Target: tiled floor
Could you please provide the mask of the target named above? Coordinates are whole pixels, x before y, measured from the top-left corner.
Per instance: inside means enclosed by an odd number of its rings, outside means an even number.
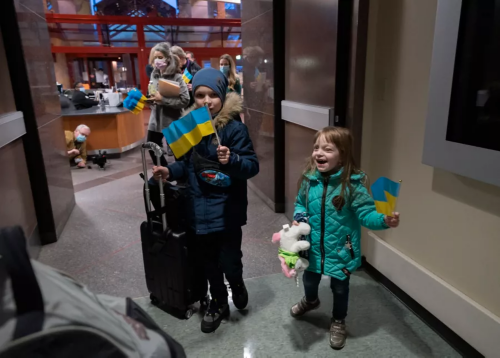
[[[146,218],[142,193],[142,181],[138,174],[142,171],[139,149],[135,150],[121,158],[110,160],[110,167],[105,170],[91,169],[76,169],[72,171],[76,192],[76,206],[58,243],[44,246],[39,256],[39,260],[59,269],[65,270],[97,292],[121,296],[139,297],[149,294],[145,285],[139,229],[140,225]],[[280,214],[275,214],[249,189],[248,225],[244,229],[243,251],[244,255],[244,279],[280,272],[279,262],[276,258],[277,247],[271,243],[271,234],[288,221]],[[148,160],[150,168],[152,163]]]
[[[276,247],[270,242],[273,232],[279,230],[287,220],[283,215],[274,213],[249,189],[248,225],[243,230],[244,273],[250,296],[249,309],[239,312],[233,310],[230,321],[222,325],[216,333],[207,336],[199,331],[200,317],[196,315],[187,321],[178,320],[150,305],[144,277],[139,227],[145,219],[142,191],[140,151],[135,149],[120,159],[111,160],[107,170],[85,169],[72,171],[76,192],[76,205],[58,243],[43,247],[39,258],[42,262],[66,271],[98,293],[134,297],[157,321],[164,329],[181,343],[190,357],[325,357],[334,355],[352,357],[454,357],[458,356],[451,348],[387,291],[361,271],[352,278],[349,324],[349,343],[342,352],[334,352],[329,348],[327,339],[332,296],[326,283],[321,286],[322,308],[301,320],[293,320],[288,313],[289,307],[303,296],[302,289],[296,287],[294,281],[285,279],[281,273]]]
[[[348,343],[342,351],[333,351],[328,345],[329,325],[333,299],[327,280],[323,280],[320,289],[320,298],[322,302],[320,308],[299,319],[293,319],[289,314],[289,308],[303,296],[302,288],[297,288],[294,281],[286,279],[281,273],[246,280],[250,298],[250,303],[246,310],[236,311],[233,305],[230,319],[222,324],[216,332],[208,335],[200,332],[201,315],[196,315],[187,321],[173,318],[149,303],[148,297],[136,300],[159,324],[165,330],[183,345],[188,357],[328,357],[332,356],[345,357],[440,357],[460,357],[457,353],[429,328],[387,291],[362,272],[358,272],[351,279],[350,313],[347,320],[348,330]]]

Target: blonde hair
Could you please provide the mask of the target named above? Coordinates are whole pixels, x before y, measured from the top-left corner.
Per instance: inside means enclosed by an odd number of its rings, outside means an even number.
[[[233,90],[235,90],[234,85],[236,84],[237,80],[236,66],[235,62],[232,57],[228,54],[225,54],[220,57],[220,60],[224,59],[228,61],[230,65],[230,71],[229,69],[228,79],[229,83],[228,87],[232,89]]]
[[[172,57],[173,61],[175,64],[176,72],[181,73],[182,73],[181,65],[180,63],[181,61],[179,57],[175,54],[173,54]]]
[[[184,51],[181,47],[177,46],[173,46],[172,48],[171,46],[171,53],[179,57],[179,59],[186,59],[187,57],[186,53]]]
[[[351,187],[351,176],[355,174],[361,174],[361,171],[355,162],[353,152],[353,137],[351,133],[348,129],[339,127],[326,127],[316,133],[314,139],[315,144],[322,136],[326,141],[326,142],[334,144],[340,153],[340,158],[339,165],[343,170],[341,176],[341,190],[340,195],[334,198],[333,204],[339,211],[347,201],[348,197],[352,194]],[[308,175],[314,173],[317,167],[314,157],[311,156],[306,165],[298,183],[299,191]]]

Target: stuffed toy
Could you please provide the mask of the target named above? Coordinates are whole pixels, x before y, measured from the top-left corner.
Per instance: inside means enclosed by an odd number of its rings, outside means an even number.
[[[278,256],[280,260],[283,273],[287,278],[296,278],[298,272],[303,271],[309,266],[309,261],[299,256],[299,252],[302,251],[309,250],[310,246],[309,242],[305,240],[301,240],[302,235],[303,236],[309,235],[311,231],[309,224],[305,223],[299,223],[299,225],[290,227],[289,225],[284,225],[282,230],[280,232],[273,235],[272,242],[275,243],[279,242],[280,244],[279,252]]]

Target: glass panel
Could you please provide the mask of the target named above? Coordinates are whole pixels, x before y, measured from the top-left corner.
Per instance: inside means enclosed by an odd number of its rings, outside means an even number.
[[[183,26],[172,26],[148,25],[144,27],[146,43],[146,47],[152,47],[159,42],[167,41],[171,44],[183,47],[241,47],[241,27],[224,27],[222,30],[221,27]]]
[[[167,42],[172,43],[173,39],[172,34],[172,26],[154,25],[145,25],[144,28],[145,37],[146,43],[146,47],[152,47],[156,44],[160,42]]]
[[[138,47],[137,26],[125,24],[101,24],[103,25],[87,24],[49,23],[49,30],[51,37],[51,43],[55,46],[72,46],[76,47],[93,46],[126,47]],[[241,27],[197,26],[144,25],[144,30],[146,47],[152,47],[157,43],[166,41],[171,44],[189,48],[192,47],[226,47],[230,48],[241,47]]]
[[[140,1],[134,0],[122,0],[118,1],[100,0],[46,0],[46,4],[45,11],[58,14],[99,15],[126,16],[171,17],[176,17],[177,9],[177,0]]]
[[[241,28],[239,27],[224,27],[222,36],[223,38],[223,47],[242,47],[241,34]]]
[[[96,25],[86,24],[53,23],[48,25],[49,31],[51,38],[51,44],[55,46],[100,46],[99,37]]]
[[[87,89],[89,94],[92,95],[94,89],[110,88],[115,86],[119,88],[127,88],[138,87],[139,83],[139,75],[137,63],[137,55],[133,54],[96,54],[89,57],[68,57],[68,65],[69,75],[73,82],[77,81],[82,82]],[[68,93],[71,93],[71,88]]]
[[[225,3],[225,18],[229,19],[229,18],[233,19],[237,18],[241,18],[241,6],[240,4],[230,3]]]
[[[205,27],[177,26],[173,28],[173,44],[183,47],[222,47],[221,27]]]
[[[101,25],[103,42],[103,46],[122,47],[137,47],[138,45],[137,32],[136,25],[110,24],[112,25]]]
[[[136,25],[111,24],[107,25],[81,24],[52,23],[48,24],[52,45],[57,46],[73,46],[77,47],[84,46],[99,46],[122,47],[138,47]]]
[[[464,0],[462,4],[462,8],[457,49],[447,132],[447,140],[460,143],[493,150],[500,151],[500,142],[499,138],[500,126],[500,2],[493,0],[484,0],[480,1]]]
[[[122,0],[118,1],[100,0],[46,0],[45,12],[50,13],[62,14],[95,15],[130,16],[139,17],[154,17],[173,18],[177,17],[188,18],[211,18],[218,15],[217,6],[217,2],[207,1],[200,1],[194,6],[192,1],[162,0],[149,1],[143,0]],[[241,18],[241,5],[233,2],[225,2],[224,7],[225,19],[237,19]]]

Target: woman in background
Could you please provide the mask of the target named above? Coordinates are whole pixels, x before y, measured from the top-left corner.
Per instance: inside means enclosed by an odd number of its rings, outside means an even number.
[[[191,107],[194,103],[194,97],[192,91],[192,80],[194,76],[201,68],[199,65],[189,59],[186,53],[181,47],[177,46],[173,46],[171,49],[172,53],[173,54],[179,57],[181,67],[180,68],[181,72],[179,73],[183,74],[187,71],[186,76],[182,76],[187,85],[190,95],[190,102],[188,107]]]
[[[227,77],[229,84],[228,89],[228,93],[235,92],[241,96],[241,89],[242,89],[239,78],[236,72],[236,66],[235,62],[231,56],[227,54],[225,54],[220,57],[220,69],[223,74]]]
[[[183,110],[189,104],[190,98],[187,87],[179,71],[179,60],[177,56],[173,55],[169,44],[165,42],[154,45],[151,51],[149,61],[154,68],[151,77],[150,99],[154,100],[155,104],[152,108],[148,128],[147,140],[155,143],[162,147],[163,134],[162,130],[170,125],[174,121],[180,118]],[[161,95],[158,90],[158,83],[160,78],[166,79],[178,83],[180,87],[180,92],[179,97],[166,98]],[[156,158],[154,154],[150,152],[151,157],[155,165],[167,166],[167,161],[163,156],[160,163],[156,163]]]

